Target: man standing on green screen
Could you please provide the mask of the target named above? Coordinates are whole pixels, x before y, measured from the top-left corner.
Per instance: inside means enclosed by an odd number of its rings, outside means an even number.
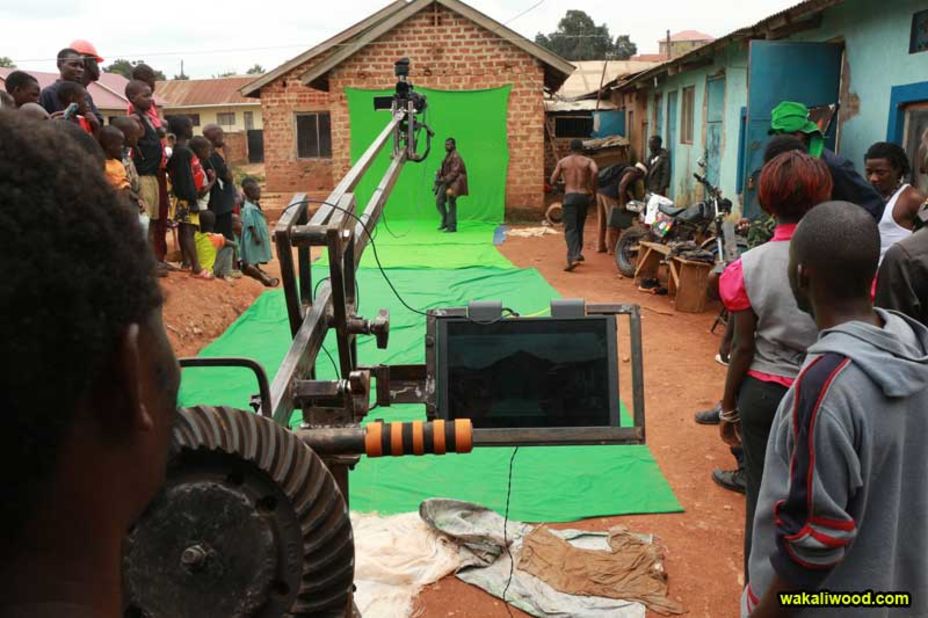
[[[441,217],[441,224],[438,229],[450,233],[456,232],[457,223],[456,208],[456,198],[468,195],[468,188],[466,167],[456,148],[456,143],[454,137],[450,137],[444,142],[447,154],[436,177],[436,187],[437,207]]]

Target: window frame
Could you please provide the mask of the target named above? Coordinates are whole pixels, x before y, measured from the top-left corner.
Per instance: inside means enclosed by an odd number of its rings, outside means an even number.
[[[217,112],[216,117],[216,123],[221,127],[225,128],[230,127],[234,127],[237,119],[235,110],[228,112]],[[231,123],[223,123],[223,117],[227,118],[231,117]]]
[[[331,160],[333,157],[332,152],[333,148],[331,128],[331,112],[328,110],[308,110],[294,112],[293,116],[295,153],[298,160]],[[316,155],[309,154],[305,156],[300,151],[300,141],[299,119],[302,117],[315,117],[316,137]],[[321,131],[319,118],[323,116],[328,116],[328,153],[326,153],[323,147],[323,132]]]
[[[560,115],[554,115],[554,134],[556,139],[573,139],[575,138],[586,139],[590,138],[594,129],[594,122],[592,114],[588,116],[580,114],[574,114]],[[587,122],[589,126],[586,134],[573,134],[579,131],[559,133],[559,127],[564,123],[574,126],[578,126],[581,122],[586,126]]]
[[[682,87],[680,104],[681,110],[680,143],[690,145],[694,144],[695,132],[695,85]]]

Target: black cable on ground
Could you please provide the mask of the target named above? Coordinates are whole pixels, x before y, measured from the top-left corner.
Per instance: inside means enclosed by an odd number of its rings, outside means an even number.
[[[508,526],[510,505],[513,475],[514,461],[520,447],[514,448],[510,458],[508,471],[507,492],[505,508],[503,536],[505,548],[510,560],[510,568],[507,581],[501,597],[505,607],[509,616],[512,617],[511,609],[506,599],[506,596],[512,582],[514,574],[514,560],[508,539]]]

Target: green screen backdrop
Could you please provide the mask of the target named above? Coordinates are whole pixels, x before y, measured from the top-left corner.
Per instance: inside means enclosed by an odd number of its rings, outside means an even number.
[[[509,159],[507,140],[507,114],[510,86],[486,90],[448,91],[417,88],[417,92],[427,96],[428,107],[420,118],[435,131],[430,155],[423,163],[410,163],[405,166],[389,200],[387,212],[390,220],[425,220],[439,222],[432,190],[435,175],[445,155],[444,140],[453,136],[467,169],[470,196],[458,199],[458,220],[464,222],[501,223],[504,215],[506,179]],[[352,163],[357,161],[369,145],[390,120],[389,112],[373,110],[374,96],[389,95],[393,91],[354,89],[345,90],[350,115],[351,131],[350,151]],[[363,207],[389,163],[391,149],[386,147],[357,189],[359,211]],[[420,136],[420,153],[424,148],[424,130]]]

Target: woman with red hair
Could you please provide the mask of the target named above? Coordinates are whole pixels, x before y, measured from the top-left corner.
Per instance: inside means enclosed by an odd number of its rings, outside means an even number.
[[[746,484],[745,565],[749,556],[753,519],[762,477],[768,435],[779,403],[798,374],[808,347],[817,339],[817,329],[811,317],[799,309],[791,291],[787,275],[790,240],[799,221],[812,207],[830,199],[832,188],[831,174],[823,162],[801,151],[790,151],[776,156],[763,167],[759,180],[758,198],[762,208],[776,219],[777,224],[771,241],[746,252],[725,270],[719,281],[720,296],[733,321],[733,340],[720,417],[720,433],[727,444],[743,446]]]

